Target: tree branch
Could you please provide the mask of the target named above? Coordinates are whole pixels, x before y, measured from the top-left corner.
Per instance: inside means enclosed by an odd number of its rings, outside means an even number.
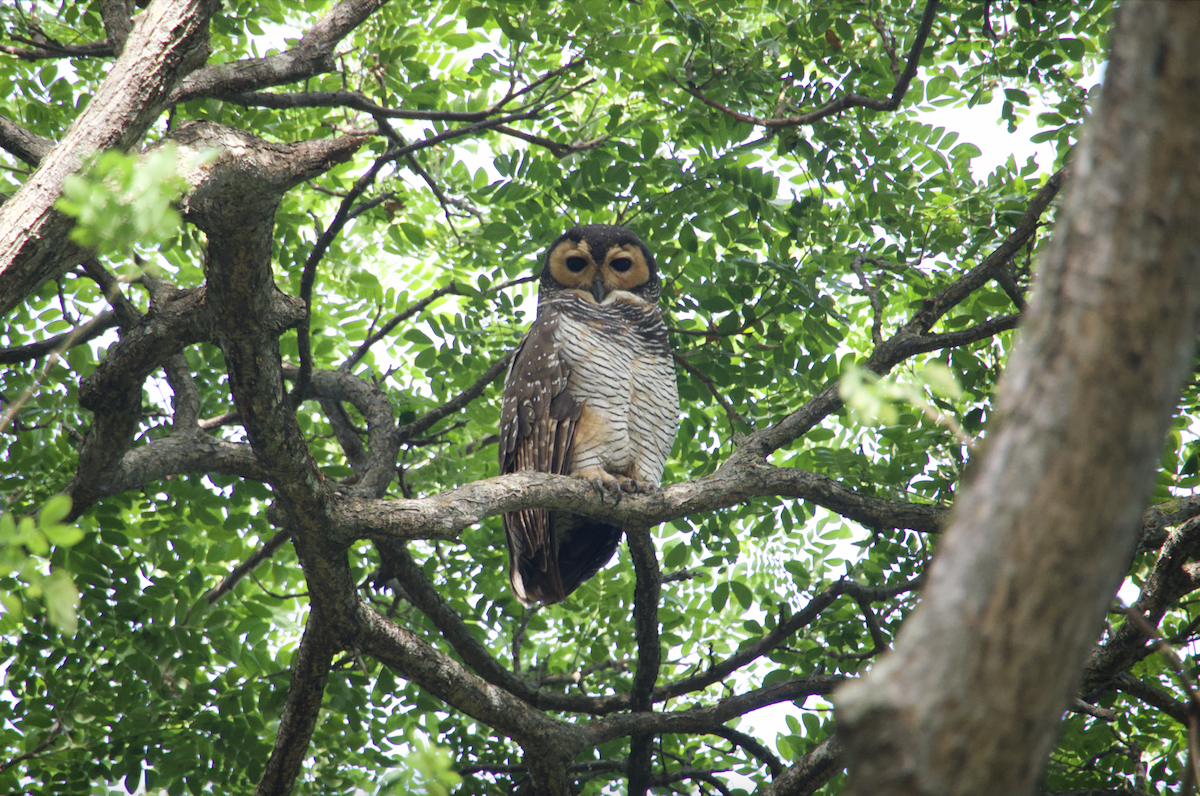
[[[661,575],[654,543],[648,526],[626,526],[626,537],[636,575],[634,598],[634,630],[638,651],[637,667],[630,690],[630,703],[633,711],[648,712],[652,709],[654,687],[659,675],[661,660],[661,646],[659,630],[658,611],[661,593]],[[633,733],[631,737],[627,771],[629,796],[642,796],[648,792],[651,778],[652,746],[655,735],[648,733]]]
[[[776,777],[772,783],[759,791],[763,796],[808,796],[824,785],[843,769],[842,756],[842,747],[837,735],[830,735],[824,739],[811,751]]]
[[[53,148],[55,143],[52,139],[32,133],[14,122],[7,117],[0,115],[0,147],[9,152],[14,156],[31,166],[36,167],[40,162]]]
[[[1063,184],[1066,170],[1060,170],[1036,193],[1018,225],[987,258],[931,298],[924,300],[921,308],[894,334],[875,348],[866,363],[867,369],[883,376],[903,360],[916,354],[978,340],[1016,324],[1017,316],[1009,316],[982,324],[973,329],[933,336],[927,334],[933,324],[974,291],[993,278],[997,269],[1003,267],[1037,229],[1042,215]],[[742,443],[724,467],[743,457],[760,458],[792,442],[843,405],[836,380],[805,405],[774,426],[755,433]]]
[[[205,67],[186,78],[168,100],[169,105],[205,97],[220,97],[303,80],[336,69],[335,50],[338,43],[388,0],[343,0],[305,32],[298,46],[285,52],[257,59],[249,59]]]
[[[0,349],[0,364],[15,364],[43,358],[69,341],[71,347],[91,341],[108,330],[118,325],[116,314],[108,309],[87,322],[69,331],[38,342],[10,348]]]
[[[310,613],[292,668],[292,675],[274,747],[256,791],[256,796],[289,796],[303,764],[321,707],[325,687],[333,658],[340,648],[334,641],[335,637],[315,609]]]
[[[872,98],[852,93],[844,94],[817,110],[797,116],[767,119],[739,112],[708,97],[696,87],[689,76],[686,84],[673,77],[677,85],[703,103],[742,122],[772,130],[811,124],[822,119],[855,107],[860,107],[880,111],[893,111],[898,109],[918,69],[922,52],[936,16],[938,0],[927,0],[922,19],[907,58],[906,66],[887,99]]]

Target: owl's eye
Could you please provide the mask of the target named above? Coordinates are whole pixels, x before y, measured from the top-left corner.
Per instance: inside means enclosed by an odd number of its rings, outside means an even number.
[[[632,266],[632,260],[629,258],[618,258],[611,261],[609,264],[613,269],[619,272],[624,272],[629,270]]]
[[[585,258],[577,256],[566,258],[566,264],[569,270],[575,273],[579,273],[587,267],[587,262]]]

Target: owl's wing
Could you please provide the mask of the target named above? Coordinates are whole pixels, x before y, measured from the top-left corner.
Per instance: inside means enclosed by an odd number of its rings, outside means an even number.
[[[550,314],[539,318],[519,345],[506,378],[502,399],[499,450],[501,474],[527,470],[567,475],[571,463],[576,430],[584,404],[574,400],[567,389],[571,368],[557,351],[554,341],[557,319]],[[550,512],[544,509],[529,509],[504,514],[503,519],[510,555],[510,585],[516,598],[527,605],[534,601],[557,602],[565,600]]]

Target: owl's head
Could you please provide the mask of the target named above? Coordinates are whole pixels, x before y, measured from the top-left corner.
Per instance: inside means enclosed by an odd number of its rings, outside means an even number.
[[[660,281],[654,257],[644,243],[632,232],[622,227],[609,225],[584,225],[574,227],[555,239],[546,253],[540,279],[540,289],[544,292],[567,289],[578,290],[598,303],[615,290],[627,291],[651,303],[656,303],[659,297]]]

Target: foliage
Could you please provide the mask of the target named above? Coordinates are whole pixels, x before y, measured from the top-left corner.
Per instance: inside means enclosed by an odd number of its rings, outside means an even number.
[[[867,366],[871,352],[1004,241],[1075,142],[1112,18],[1108,1],[948,0],[939,7],[915,78],[895,111],[850,108],[803,124],[747,124],[798,117],[846,93],[885,100],[896,86],[925,5],[904,0],[473,3],[453,0],[385,4],[341,42],[338,69],[277,92],[360,92],[363,101],[412,114],[370,116],[349,102],[279,108],[236,92],[186,98],[151,128],[151,143],[190,119],[222,123],[280,144],[368,129],[372,135],[356,156],[287,193],[275,214],[274,277],[280,291],[301,296],[309,258],[348,195],[362,202],[321,258],[309,310],[313,368],[349,370],[385,391],[403,427],[463,393],[515,345],[535,314],[536,285],[527,281],[547,243],[572,223],[623,223],[650,243],[664,276],[664,311],[676,347],[683,423],[663,483],[710,476],[750,432],[771,427]],[[0,461],[3,698],[14,710],[0,722],[0,747],[10,750],[0,789],[36,793],[245,793],[261,779],[276,735],[308,611],[304,571],[290,543],[280,547],[218,599],[216,588],[274,537],[270,484],[217,472],[180,471],[103,498],[68,532],[53,496],[74,486],[78,438],[93,420],[75,390],[117,344],[116,331],[70,347],[45,372],[18,347],[65,333],[109,307],[93,266],[46,284],[5,319],[0,401],[14,412]],[[838,595],[803,629],[730,675],[660,706],[674,711],[803,677],[857,674],[886,647],[909,608],[936,539],[923,530],[862,525],[811,501],[758,496],[736,506],[674,519],[655,532],[665,580],[660,607],[663,684],[703,672],[774,630],[839,583],[879,589],[873,597]],[[895,381],[931,387],[893,392],[846,388],[876,408],[865,423],[839,404],[806,434],[770,453],[771,465],[813,472],[867,497],[947,508],[986,423],[1013,332],[1005,330],[906,359]],[[377,661],[351,650],[334,659],[297,793],[507,793],[522,776],[522,748]],[[523,677],[557,693],[628,694],[635,674],[634,570],[627,552],[562,604],[525,613],[508,592],[498,516],[457,537],[409,545],[421,569],[480,644]],[[80,219],[78,243],[95,249],[99,269],[124,274],[124,296],[143,313],[152,305],[144,267],[183,290],[204,286],[205,235],[174,220],[182,185],[168,153],[142,161],[103,152],[93,173],[68,182],[60,208]],[[33,59],[0,55],[0,114],[34,134],[59,141],[107,74],[106,61],[61,48],[105,40],[100,1],[53,6],[35,1],[0,8],[11,51],[61,46]],[[1047,787],[1164,790],[1180,778],[1187,738],[1175,717],[1107,684],[1089,696],[1096,714],[1070,713],[1049,769]],[[715,734],[664,733],[654,741],[654,774],[697,768],[690,792],[749,791],[769,782],[771,763],[799,763],[834,731],[828,701],[811,695],[769,722],[752,713],[725,724],[766,744],[765,754]],[[390,496],[422,498],[494,475],[499,384],[403,446]],[[328,5],[227,0],[211,23],[212,65],[291,49]],[[985,175],[972,171],[977,144],[929,121],[936,109],[1000,101],[999,123],[1034,122],[1031,140],[1056,146],[1056,162],[1009,160]],[[183,349],[205,435],[245,442],[230,399],[225,351],[208,341]],[[356,473],[338,432],[368,422],[354,407],[344,421],[310,400],[296,411],[311,454],[327,479],[353,485]],[[373,578],[381,553],[365,542],[352,549],[351,574],[381,612],[453,656],[433,619]],[[1191,389],[1165,455],[1156,503],[1192,493],[1200,457],[1190,432],[1196,389]],[[159,370],[141,392],[140,446],[172,435],[186,383]],[[1007,291],[989,281],[940,318],[936,332],[965,332],[1017,311]],[[604,742],[575,761],[584,793],[616,792],[629,740]],[[458,130],[472,112],[491,123],[387,162],[361,196],[357,181],[389,149]],[[1194,606],[1177,599],[1163,620],[1162,634],[1181,646],[1195,638]],[[1153,655],[1130,664],[1130,675],[1180,701],[1168,669]],[[1045,236],[1035,236],[1006,269],[1022,292]],[[1,153],[0,192],[13,193],[32,169]],[[437,291],[439,296],[357,357],[373,332]],[[1158,551],[1146,544],[1131,568],[1131,585],[1145,585]],[[281,339],[284,361],[299,364],[304,345],[290,332]],[[79,590],[77,627],[67,585],[67,572]],[[501,123],[491,109],[520,89]]]
[[[71,234],[72,240],[87,248],[119,256],[137,243],[151,247],[176,234],[182,220],[173,206],[188,186],[177,174],[175,148],[168,144],[146,155],[145,162],[121,152],[110,150],[99,154],[92,165],[81,173],[68,176],[64,184],[64,195],[55,206],[77,220]]]

